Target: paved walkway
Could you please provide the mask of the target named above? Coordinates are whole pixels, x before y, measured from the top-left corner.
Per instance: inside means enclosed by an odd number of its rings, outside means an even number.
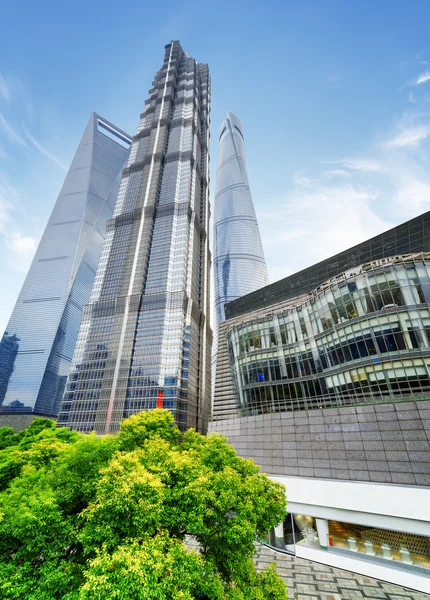
[[[256,559],[257,570],[275,561],[278,573],[282,576],[288,587],[288,600],[347,600],[370,599],[403,600],[430,600],[430,595],[410,590],[391,584],[317,563],[312,562],[274,551],[264,546],[260,546]]]

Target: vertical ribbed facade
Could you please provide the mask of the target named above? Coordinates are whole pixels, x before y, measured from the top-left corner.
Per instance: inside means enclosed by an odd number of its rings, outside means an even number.
[[[127,166],[124,170],[113,218],[108,224],[107,233],[90,302],[84,311],[79,337],[58,423],[80,431],[117,432],[122,420],[134,413],[160,406],[170,409],[182,431],[192,426],[206,432],[210,398],[210,362],[212,335],[210,327],[209,286],[210,255],[208,241],[209,215],[209,193],[208,189],[210,80],[207,65],[197,63],[183,51],[179,43],[175,41],[166,46],[164,64],[156,75],[135,136]]]
[[[213,359],[214,386],[213,395],[213,419],[236,416],[236,403],[234,397],[234,388],[229,366],[225,330],[221,325],[225,318],[225,304],[268,285],[267,269],[248,179],[245,155],[243,128],[239,118],[231,112],[227,112],[227,117],[221,126],[219,141],[214,210],[214,272],[215,294],[215,337]]]
[[[106,223],[112,216],[121,178],[121,172],[129,153],[131,138],[98,115],[92,113],[43,235],[0,344],[0,424],[2,414],[33,413],[37,415],[57,416],[78,335],[83,305],[88,303],[106,230]]]

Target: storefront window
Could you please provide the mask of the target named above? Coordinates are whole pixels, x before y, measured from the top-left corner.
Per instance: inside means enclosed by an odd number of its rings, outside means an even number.
[[[306,546],[320,549],[322,547],[328,551],[344,551],[356,553],[380,560],[388,560],[425,569],[430,569],[430,538],[420,535],[330,520],[318,519],[307,515],[289,514],[284,522],[269,531],[265,543],[277,549],[292,553],[296,553],[297,546]]]
[[[418,535],[377,528],[334,521],[329,521],[329,547],[365,554],[388,560],[401,562],[405,564],[430,569],[430,538]]]
[[[295,553],[295,545],[300,544],[319,548],[319,540],[315,520],[313,517],[305,515],[295,515],[289,514],[285,520],[276,527],[270,530],[265,542],[269,545],[284,551]]]

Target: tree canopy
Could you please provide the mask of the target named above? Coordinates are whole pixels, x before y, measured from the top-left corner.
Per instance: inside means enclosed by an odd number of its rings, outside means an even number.
[[[99,599],[144,600],[286,600],[285,586],[272,566],[257,574],[252,560],[255,550],[254,542],[285,517],[285,488],[261,473],[253,461],[240,458],[223,437],[215,434],[205,437],[191,429],[181,436],[169,411],[157,409],[135,415],[124,421],[118,435],[81,434],[57,427],[49,419],[35,419],[27,429],[17,435],[11,428],[0,428],[0,599],[57,600]],[[198,550],[190,549],[186,542],[192,538],[198,545]]]

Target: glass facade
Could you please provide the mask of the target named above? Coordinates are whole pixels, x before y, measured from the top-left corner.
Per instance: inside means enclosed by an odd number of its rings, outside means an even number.
[[[214,271],[215,293],[215,313],[217,324],[225,319],[224,306],[227,303],[264,286],[268,285],[267,269],[248,180],[242,124],[236,115],[228,111],[226,120],[222,123],[219,143],[214,210]]]
[[[329,552],[346,554],[355,553],[356,557],[382,564],[386,561],[392,561],[407,568],[413,567],[415,571],[419,573],[421,569],[430,570],[430,541],[428,537],[412,533],[398,531],[332,520],[318,519],[308,515],[290,514],[278,527],[270,529],[265,543],[279,550],[295,554],[297,545],[306,546],[318,549],[322,547]]]
[[[267,270],[258,226],[248,180],[242,124],[236,115],[227,111],[227,117],[221,126],[219,142],[214,211],[214,273],[215,295],[215,328],[214,349],[212,359],[212,370],[214,377],[213,397],[218,399],[213,404],[212,418],[218,418],[220,414],[225,417],[234,415],[236,411],[235,402],[229,401],[231,383],[228,372],[227,352],[225,347],[220,347],[220,354],[218,358],[218,341],[221,323],[225,320],[225,304],[269,284]],[[227,402],[222,400],[227,396]]]
[[[229,353],[241,414],[245,416],[264,413],[302,410],[355,403],[373,402],[387,398],[430,393],[430,253],[403,255],[372,262],[349,270],[323,283],[312,292],[231,321],[227,333]]]
[[[209,194],[208,190],[210,79],[207,65],[197,63],[183,51],[177,41],[166,46],[164,64],[155,77],[132,146],[127,166],[124,170],[113,217],[109,222],[90,302],[85,308],[78,340],[58,422],[80,431],[117,432],[122,420],[134,413],[160,406],[171,410],[181,430],[193,427],[205,432],[210,390],[210,358],[212,339],[209,310],[209,271],[210,259],[208,242]]]
[[[34,413],[40,415],[57,416],[77,338],[83,305],[88,302],[106,229],[106,221],[111,218],[120,181],[121,170],[128,156],[131,139],[123,132],[93,113],[90,118],[43,235],[0,344],[0,413]]]
[[[362,264],[392,256],[423,252],[430,252],[430,211],[421,215],[344,251],[270,285],[229,303],[225,308],[226,318],[231,319],[275,304],[311,292],[324,282],[341,273]]]

